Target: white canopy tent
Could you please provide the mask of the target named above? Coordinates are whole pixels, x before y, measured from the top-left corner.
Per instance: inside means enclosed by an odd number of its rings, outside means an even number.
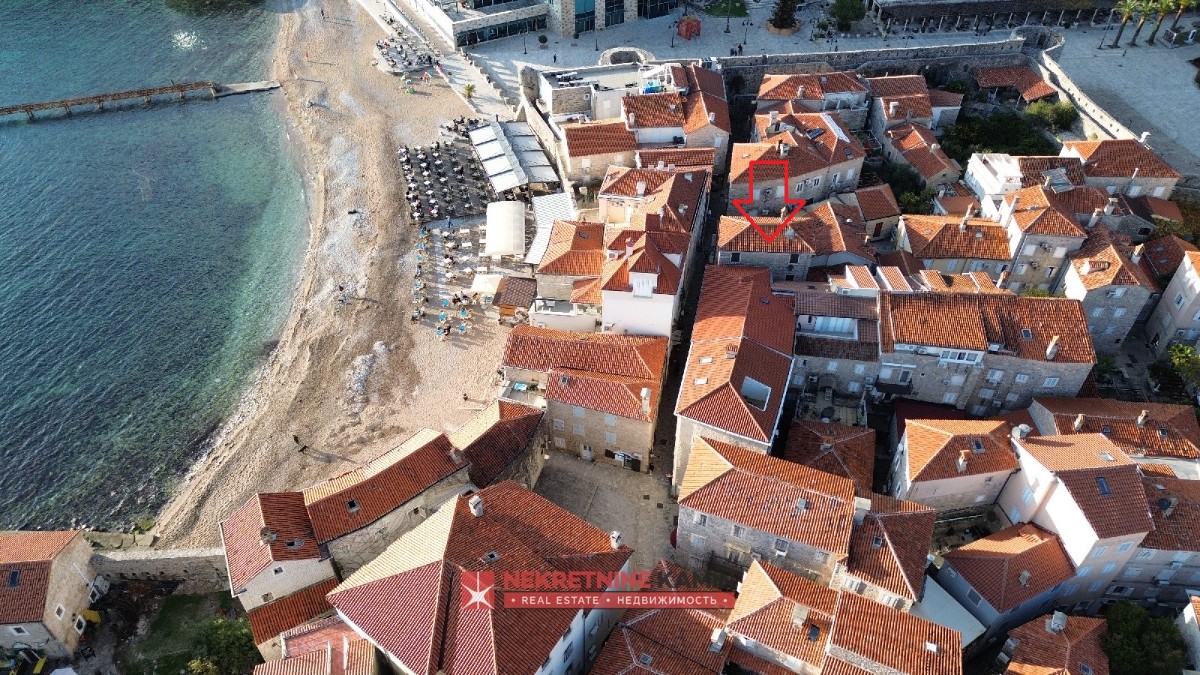
[[[519,201],[490,202],[487,207],[486,224],[486,245],[482,253],[489,256],[519,255],[523,256],[525,252],[525,204]]]
[[[532,202],[536,227],[535,235],[525,258],[527,264],[539,265],[548,247],[554,222],[558,220],[571,220],[575,218],[576,211],[574,202],[571,195],[565,192],[533,197]]]
[[[487,295],[495,296],[498,291],[499,285],[503,275],[495,274],[479,274],[474,277],[470,291],[472,293],[479,293]]]
[[[558,183],[559,179],[551,162],[547,157],[528,123],[520,122],[508,122],[502,123],[493,121],[487,126],[470,131],[468,135],[477,155],[483,166],[495,191],[499,193],[532,183]]]

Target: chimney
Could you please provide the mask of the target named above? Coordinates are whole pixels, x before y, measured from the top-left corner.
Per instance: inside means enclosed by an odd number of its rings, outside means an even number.
[[[1019,582],[1022,587],[1027,587],[1032,575],[1029,570],[1022,570],[1019,576]]]
[[[895,118],[897,115],[899,107],[899,101],[891,101],[888,105],[888,117]]]
[[[637,196],[644,196],[646,192],[647,186],[646,181],[637,181],[635,190]]]
[[[471,497],[468,501],[468,505],[473,516],[476,517],[483,517],[484,508],[483,501],[480,495],[476,494]]]
[[[693,182],[693,173],[691,172],[686,172],[684,175],[684,179],[689,183]]]
[[[1104,212],[1104,208],[1096,208],[1088,222],[1087,227],[1089,230],[1095,227]]]
[[[718,653],[722,651],[727,637],[727,633],[725,629],[721,628],[717,628],[713,630],[710,641],[710,652]]]
[[[640,392],[641,408],[642,415],[648,416],[650,413],[650,408],[651,390],[647,387],[643,387]]]
[[[1009,276],[1009,271],[1010,270],[1006,269],[999,273],[996,282],[996,287],[1003,287],[1007,280]]]
[[[958,226],[958,232],[966,232],[967,228],[967,222],[968,218],[964,215],[963,219],[960,222]]]
[[[634,250],[634,246],[633,237],[629,236],[626,240],[625,247],[625,259],[632,257]]]
[[[1053,633],[1059,633],[1066,628],[1067,620],[1067,616],[1064,612],[1058,611],[1054,611],[1047,625],[1048,632]]]
[[[708,115],[708,121],[710,124],[715,123],[715,112],[709,112]]]
[[[1008,211],[1007,217],[1005,220],[1005,226],[1010,224],[1018,207],[1020,196],[1014,194],[1012,199],[1011,206]]]
[[[1135,246],[1130,256],[1130,261],[1135,265],[1139,264],[1141,259],[1144,252],[1144,244],[1139,244]]]
[[[930,151],[932,152],[936,152],[940,150],[940,144],[936,142],[935,142],[930,145]]]
[[[620,532],[615,530],[610,533],[610,542],[611,548],[615,550],[620,548],[622,545],[622,536]]]
[[[464,461],[464,457],[461,450],[456,447],[452,447],[450,452],[450,456],[451,460],[454,464],[462,464]]]
[[[268,545],[277,539],[277,535],[268,527],[264,526],[260,531],[260,543],[263,545]]]
[[[1073,423],[1072,427],[1075,432],[1081,432],[1084,426],[1085,420],[1085,415],[1081,413],[1077,415]]]
[[[782,158],[786,158],[790,149],[790,145],[781,141],[779,145],[779,156]]]
[[[1139,143],[1145,145],[1150,135],[1151,135],[1149,131],[1144,131],[1141,135],[1139,139]]]
[[[823,436],[821,440],[820,451],[825,452],[832,450],[834,445],[834,437],[830,436]]]
[[[862,524],[871,507],[871,499],[866,498],[855,497],[855,505],[854,522],[860,525]]]
[[[1046,357],[1047,361],[1053,361],[1058,354],[1060,343],[1060,336],[1056,335],[1052,337],[1052,338],[1046,350]]]
[[[971,452],[970,450],[962,450],[956,462],[957,470],[960,473],[966,472],[967,467],[967,462]]]
[[[663,160],[659,160],[656,167],[658,170],[662,170],[665,168],[665,164]]]
[[[636,127],[636,114],[632,112],[627,114],[628,120],[628,127],[632,128]]]
[[[777,129],[778,128],[779,118],[778,111],[773,110],[769,112],[769,124],[773,126]]]
[[[1137,426],[1139,429],[1144,428],[1145,424],[1148,419],[1150,412],[1149,410],[1142,410],[1139,415],[1137,419]]]
[[[1103,210],[1105,215],[1112,215],[1115,209],[1117,203],[1117,199],[1110,197],[1106,205]]]
[[[780,218],[784,220],[787,216],[789,209],[787,204],[781,207],[780,212]],[[789,231],[790,233],[790,228]]]
[[[1032,428],[1026,424],[1020,424],[1012,428],[1011,433],[1012,438],[1019,440],[1027,438],[1032,431]]]
[[[727,344],[725,350],[725,355],[727,359],[736,359],[738,352],[737,345],[733,344]]]

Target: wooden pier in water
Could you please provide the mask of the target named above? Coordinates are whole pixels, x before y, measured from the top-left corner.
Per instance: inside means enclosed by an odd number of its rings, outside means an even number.
[[[107,104],[117,104],[130,101],[144,100],[147,105],[168,96],[172,100],[185,100],[191,95],[201,95],[209,98],[216,99],[228,96],[275,89],[281,86],[278,81],[265,81],[222,85],[209,81],[180,83],[162,86],[49,101],[0,106],[0,118],[24,112],[31,121],[37,119],[36,112],[61,110],[70,116],[74,108],[85,108],[102,112]]]

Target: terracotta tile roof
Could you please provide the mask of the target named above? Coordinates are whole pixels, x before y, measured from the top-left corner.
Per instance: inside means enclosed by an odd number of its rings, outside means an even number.
[[[576,124],[562,124],[568,157],[583,157],[614,154],[635,151],[637,145],[635,135],[620,121],[604,121]]]
[[[1017,470],[1017,462],[1008,440],[1008,425],[999,420],[970,420],[908,419],[905,427],[909,479],[914,482],[948,479],[964,475],[980,475]],[[966,456],[965,471],[958,471],[959,459]]]
[[[329,656],[325,653],[314,651],[299,656],[256,665],[253,671],[253,675],[328,675],[331,671]]]
[[[685,122],[683,97],[675,92],[666,93],[644,94],[622,97],[623,116],[630,129],[683,127]]]
[[[929,129],[916,124],[902,124],[885,131],[893,146],[901,153],[905,160],[926,180],[930,180],[949,170],[956,179],[961,173],[961,167],[942,150],[940,144]]]
[[[294,560],[319,559],[321,555],[302,492],[257,493],[235,511],[230,517],[219,524],[232,588],[236,593],[273,562]],[[264,536],[270,536],[270,544],[263,545]],[[300,546],[288,546],[298,541]]]
[[[655,274],[654,294],[674,295],[678,292],[682,279],[682,272],[666,254],[677,252],[660,250],[659,243],[665,241],[670,247],[673,242],[651,236],[650,232],[635,230],[618,230],[610,227],[611,234],[608,247],[610,254],[597,285],[598,290],[632,292],[630,273]],[[667,236],[671,233],[659,233]]]
[[[291,594],[251,610],[247,614],[253,638],[256,644],[261,644],[277,637],[282,633],[333,610],[325,596],[338,585],[338,580],[330,578],[299,590]]]
[[[469,467],[469,476],[472,483],[478,487],[485,487],[493,482],[515,461],[522,456],[537,433],[543,414],[541,409],[505,400],[495,400],[448,436],[451,444],[461,451]]]
[[[759,101],[792,100],[824,100],[827,93],[866,93],[867,87],[854,71],[840,71],[838,72],[797,74],[787,75],[764,75],[757,97]]]
[[[927,91],[932,108],[947,108],[960,107],[964,97],[963,94],[947,91],[940,89],[932,88]]]
[[[562,368],[553,368],[548,374],[546,399],[644,422],[654,422],[657,417],[658,407],[662,386],[661,380],[642,379]],[[642,390],[647,390],[647,402],[643,405]]]
[[[760,113],[754,117],[762,142],[752,143],[734,143],[731,154],[730,183],[749,183],[751,161],[780,160],[787,162],[789,178],[795,178],[836,165],[862,159],[866,153],[860,142],[848,132],[836,116],[829,113],[810,113],[781,116],[778,127],[770,124],[768,115]],[[776,166],[755,167],[755,180],[782,180],[782,169]]]
[[[612,550],[609,533],[593,526],[514,482],[506,481],[479,491],[484,513],[476,518],[468,507],[469,496],[461,496],[399,539],[334,590],[328,597],[337,610],[365,636],[411,671],[429,675],[443,669],[447,673],[493,673],[532,675],[552,651],[579,611],[570,609],[506,609],[503,605],[505,572],[526,571],[551,573],[585,569],[598,572],[617,572],[633,554],[627,546]],[[464,609],[464,571],[494,571],[495,575],[495,609]]]
[[[944,560],[976,590],[997,612],[1004,613],[1043,593],[1075,575],[1075,570],[1058,536],[1033,524],[1024,523],[1011,526],[989,536],[969,543],[944,555]]]
[[[837,558],[847,555],[855,507],[854,485],[850,480],[791,462],[721,442],[700,438],[695,441],[680,491],[679,503],[683,506],[831,553]]]
[[[1200,545],[1200,480],[1189,480],[1151,474],[1141,478],[1154,528],[1139,545],[1144,548],[1174,551],[1196,551]]]
[[[1021,187],[1029,187],[1044,184],[1046,179],[1045,173],[1053,171],[1064,176],[1071,185],[1080,186],[1085,185],[1085,179],[1082,160],[1073,157],[1051,156],[1014,156],[1021,175]]]
[[[1153,218],[1158,218],[1178,223],[1182,223],[1184,219],[1179,205],[1173,201],[1148,195],[1143,195],[1136,197],[1126,197],[1127,201],[1136,207],[1140,207],[1139,212],[1143,210]]]
[[[983,67],[974,69],[972,73],[979,86],[986,89],[997,88],[1012,88],[1018,90],[1023,100],[1030,102],[1058,94],[1056,89],[1039,76],[1029,66],[1003,66],[1001,67]]]
[[[1081,305],[1078,301],[1059,298],[1037,298],[998,294],[948,294],[934,293],[900,294],[882,293],[880,306],[882,346],[883,352],[893,352],[897,343],[985,351],[993,344],[1001,344],[1002,352],[1027,360],[1045,361],[1048,345],[1057,335],[1059,349],[1053,360],[1057,362],[1095,363],[1095,355]]]
[[[493,306],[502,307],[500,306],[528,309],[532,304],[537,295],[537,282],[533,277],[513,276],[503,276],[500,281],[496,294],[493,299]]]
[[[871,510],[865,516],[862,524],[855,526],[851,537],[848,570],[850,574],[899,596],[918,602],[923,598],[925,575],[937,512],[923,505],[880,494],[871,494]]]
[[[603,236],[604,232],[604,224],[584,221],[561,221],[554,222],[549,243],[537,271],[541,274],[548,274],[572,276],[599,276],[605,257]]]
[[[693,63],[688,65],[684,68],[689,92],[700,91],[722,100],[727,100],[724,79],[721,74],[713,70],[701,67]]]
[[[746,573],[734,608],[729,617],[728,629],[732,633],[746,637],[773,650],[790,656],[817,667],[822,663],[831,633],[839,596],[838,592],[813,582],[799,575],[760,561],[755,561]],[[815,630],[815,639],[809,639]]]
[[[899,75],[882,77],[864,78],[872,95],[877,97],[924,94],[928,91],[925,79],[919,75]]]
[[[922,270],[915,275],[913,280],[926,290],[937,293],[973,293],[1013,295],[1011,291],[997,287],[994,281],[984,272],[977,272],[962,274],[948,274],[939,272],[935,270]]]
[[[711,172],[701,169],[672,171],[643,168],[609,167],[599,192],[599,199],[617,201],[619,208],[629,204],[630,200],[637,200],[637,210],[632,219],[636,228],[648,231],[690,234],[701,202],[708,189]],[[644,187],[644,194],[638,195],[638,187]]]
[[[1066,616],[1066,627],[1059,632],[1052,632],[1049,627],[1052,615],[1043,615],[1010,631],[1010,637],[1018,642],[1006,671],[1006,675],[1109,675],[1109,660],[1103,648],[1102,641],[1107,632],[1106,619],[1077,616]],[[1088,668],[1085,674],[1083,666]]]
[[[825,288],[818,290],[794,288],[800,284],[780,282],[775,286],[782,290],[788,290],[793,293],[796,315],[825,316],[876,320],[878,316],[878,308],[874,298],[864,296],[844,295],[832,292]],[[861,336],[860,339],[869,339]]]
[[[722,216],[719,221],[717,244],[718,248],[725,251],[782,253],[786,254],[823,255],[846,251],[846,238],[839,227],[837,232],[830,232],[827,224],[816,218],[797,215],[789,223],[786,229],[769,242],[754,228],[746,218],[739,216]],[[781,217],[763,217],[755,218],[758,225],[769,233],[775,231],[782,221]],[[824,248],[817,249],[817,244]]]
[[[789,375],[794,334],[793,305],[790,298],[772,293],[769,270],[760,268],[709,265],[706,269],[685,370],[676,409],[678,415],[758,441],[769,442],[774,433]],[[770,395],[764,409],[740,395],[749,379],[770,387]]]
[[[360,636],[336,615],[306,623],[282,634],[284,659],[271,663],[287,665],[289,661],[297,661],[314,653],[323,655],[328,652],[329,667],[327,671],[319,671],[324,675],[373,675],[376,671],[374,646]],[[289,675],[295,671],[285,670],[269,672]],[[262,671],[255,669],[255,675],[262,675]]]
[[[711,169],[715,162],[716,148],[656,148],[654,149],[641,149],[637,151],[638,166],[645,168],[656,168],[661,162],[663,169],[674,166],[676,170],[687,168],[700,168]]]
[[[464,463],[453,461],[451,441],[444,435],[424,428],[396,448],[381,455],[354,469],[303,490],[303,496],[317,541],[322,544],[363,528],[395,510],[437,483],[465,467]],[[358,508],[350,508],[351,501]]]
[[[826,658],[821,671],[821,675],[872,675],[871,671],[867,670],[836,657],[831,656]]]
[[[46,609],[46,601],[53,560],[80,535],[80,531],[55,531],[45,532],[23,531],[0,531],[0,617],[0,624],[11,624],[41,622]],[[18,572],[18,580],[15,586],[8,585],[14,570]]]
[[[921,259],[970,259],[1007,261],[1011,259],[1007,235],[1005,228],[988,219],[965,219],[960,217],[906,214],[900,217],[907,236],[908,248],[915,257]]]
[[[934,196],[934,199],[936,204],[944,211],[951,216],[960,215],[964,215],[969,211],[973,213],[979,213],[980,203],[974,197],[953,195]]]
[[[1151,531],[1154,525],[1144,507],[1145,497],[1137,467],[1118,447],[1101,434],[1078,434],[1066,436],[1048,436],[1030,437],[1019,441],[1021,448],[1056,475],[1099,538],[1110,538]]]
[[[1134,139],[1120,139],[1097,141],[1068,141],[1063,144],[1063,152],[1077,153],[1084,161],[1084,171],[1087,176],[1097,178],[1115,178],[1130,179],[1137,169],[1137,176],[1143,178],[1154,178],[1179,179],[1181,175],[1151,150]]]
[[[807,420],[793,420],[788,436],[788,441],[783,455],[784,459],[815,469],[851,480],[855,484],[856,495],[867,497],[871,496],[875,461],[875,431],[869,428]]]
[[[885,266],[897,268],[902,273],[906,275],[912,275],[925,268],[923,262],[910,252],[903,249],[884,254],[879,257],[880,264]]]
[[[901,210],[890,186],[884,182],[876,186],[859,188],[855,193],[863,220],[870,221],[887,218],[900,215]]]
[[[926,82],[921,75],[902,75],[886,77],[865,78],[873,96],[879,99],[881,110],[885,120],[903,120],[911,114],[911,118],[928,119],[932,117],[932,107]],[[896,113],[892,115],[891,106],[892,101],[898,104]]]
[[[1129,402],[1112,399],[1078,398],[1039,398],[1034,401],[1034,406],[1046,409],[1053,417],[1054,428],[1043,431],[1065,435],[1080,433],[1102,433],[1124,452],[1133,455],[1195,459],[1200,458],[1200,427],[1191,406],[1161,403]],[[1080,432],[1075,432],[1074,425],[1079,414],[1085,415]],[[1149,411],[1148,416],[1140,428],[1137,423],[1142,411]]]
[[[568,369],[660,381],[663,375],[667,342],[666,338],[602,333],[578,333],[523,325],[515,327],[510,333],[502,361],[504,366],[548,373],[553,368]]]
[[[1096,228],[1080,250],[1070,255],[1071,264],[1079,276],[1084,288],[1090,291],[1113,285],[1130,286],[1140,286],[1152,293],[1161,292],[1148,265],[1144,260],[1134,263],[1130,257],[1134,248],[1114,241],[1114,237],[1106,236],[1107,228]]]
[[[1143,476],[1161,476],[1171,478],[1177,477],[1177,475],[1172,467],[1168,464],[1160,463],[1143,462],[1138,464]]]
[[[914,288],[905,275],[902,269],[898,267],[886,266],[877,266],[877,273],[881,281],[881,289],[897,292],[913,292]],[[912,253],[904,252],[911,259],[916,260]],[[920,265],[919,261],[916,262]]]
[[[895,671],[924,675],[962,675],[961,638],[959,632],[850,593],[841,593],[830,641],[830,655],[839,656],[842,651],[853,654]]]
[[[1104,209],[1109,199],[1104,191],[1089,187],[1077,187],[1065,192],[1055,193],[1039,184],[1004,196],[1004,204],[1011,204],[1014,199],[1019,200],[1013,218],[1021,230],[1029,234],[1083,238],[1087,236],[1076,219],[1083,215],[1090,217],[1096,208]]]
[[[1182,263],[1186,252],[1196,252],[1200,251],[1197,247],[1175,235],[1167,235],[1150,241],[1145,244],[1145,257],[1157,277],[1164,278],[1172,276]]]
[[[727,134],[731,132],[731,126],[728,105],[724,99],[701,91],[690,93],[684,100],[685,121],[683,126],[685,133],[693,133],[707,126],[711,125]]]

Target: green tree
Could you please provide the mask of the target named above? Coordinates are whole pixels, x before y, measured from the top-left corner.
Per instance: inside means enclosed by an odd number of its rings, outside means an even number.
[[[1158,16],[1153,29],[1147,40],[1147,44],[1151,45],[1155,44],[1155,39],[1166,16],[1175,9],[1175,2],[1172,0],[1153,0],[1152,4],[1154,13]]]
[[[928,188],[919,192],[904,192],[899,195],[898,202],[902,213],[921,214],[931,214],[933,210],[932,204],[934,192]]]
[[[777,0],[774,10],[769,20],[772,25],[778,29],[790,29],[796,27],[797,23],[795,18],[795,14],[797,7],[797,0]]]
[[[1048,290],[1032,287],[1023,291],[1021,295],[1028,297],[1047,298],[1052,297],[1050,292]]]
[[[1154,4],[1154,0],[1142,0],[1137,3],[1136,9],[1138,16],[1138,22],[1134,33],[1127,46],[1136,46],[1137,39],[1144,26],[1153,10]]]
[[[1043,125],[1057,131],[1069,128],[1078,118],[1078,113],[1072,104],[1066,101],[1052,103],[1045,100],[1036,101],[1025,108],[1025,113]]]
[[[1184,344],[1175,344],[1169,350],[1169,359],[1176,372],[1186,385],[1194,387],[1200,384],[1200,357],[1192,346]]]
[[[1111,46],[1113,48],[1117,48],[1126,25],[1139,10],[1141,4],[1139,0],[1119,0],[1114,8],[1120,12],[1122,16],[1118,32]]]
[[[964,80],[954,80],[943,86],[942,89],[946,91],[965,95],[970,93],[970,84]]]
[[[853,23],[862,19],[865,17],[865,5],[859,0],[835,0],[833,7],[830,11],[831,15],[835,20],[839,31],[845,32],[850,30]]]
[[[216,664],[206,659],[194,659],[187,664],[187,675],[220,675],[220,671]]]
[[[1172,31],[1176,30],[1184,12],[1196,6],[1198,0],[1175,0],[1176,12],[1171,28]]]
[[[1145,608],[1129,602],[1120,602],[1110,607],[1106,615],[1108,631],[1102,642],[1104,650],[1109,658],[1109,672],[1113,675],[1174,675],[1180,672],[1184,666],[1186,645],[1171,619],[1151,617]]]
[[[474,83],[469,83],[464,86],[463,90],[463,94],[465,98],[469,100],[472,99],[476,92],[476,87]]]
[[[193,646],[194,662],[199,670],[193,671],[193,675],[241,675],[261,660],[258,653],[247,619],[230,620],[218,617],[209,620],[202,626]],[[193,669],[190,662],[189,670]]]

